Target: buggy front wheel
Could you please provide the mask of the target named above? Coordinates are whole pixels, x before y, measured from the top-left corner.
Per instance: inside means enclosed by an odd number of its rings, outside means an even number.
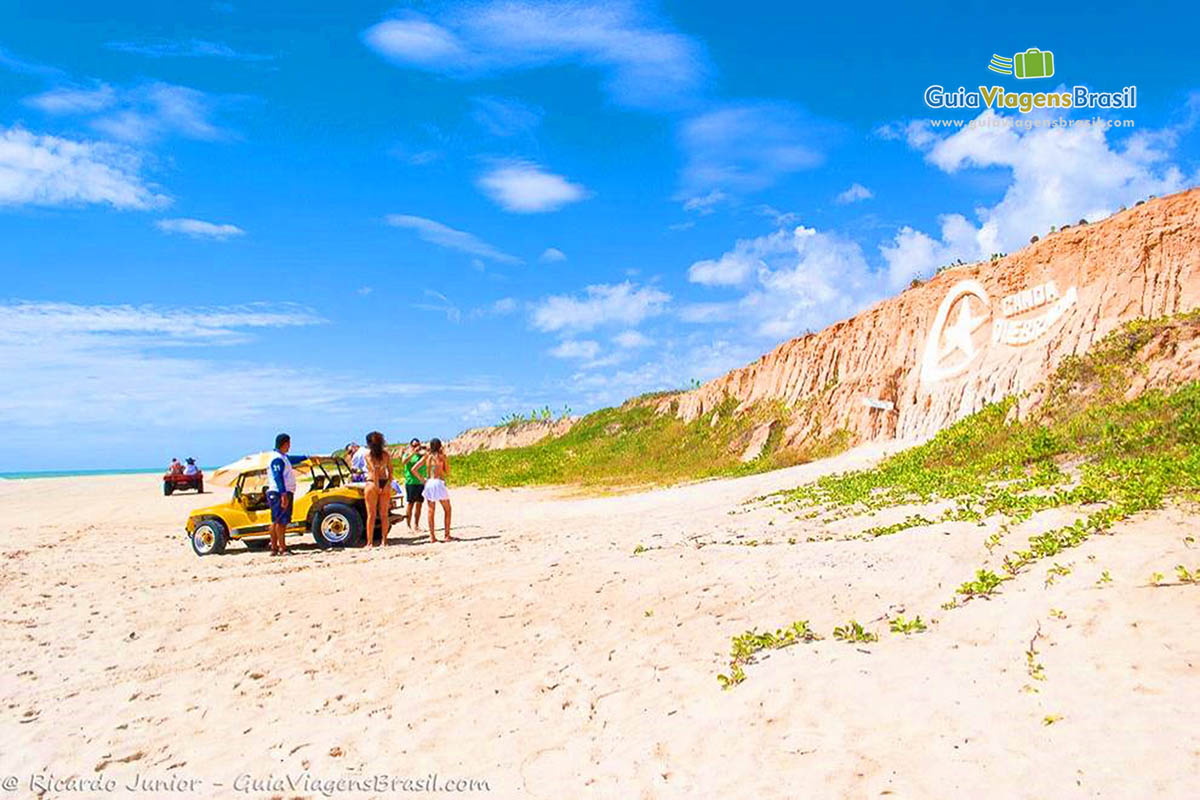
[[[340,503],[332,503],[320,509],[313,520],[312,529],[314,539],[320,548],[338,548],[357,545],[362,541],[363,531],[363,520],[358,511],[351,506]]]
[[[224,553],[228,540],[228,532],[223,522],[218,519],[210,518],[199,521],[196,525],[191,536],[191,540],[194,552],[199,556]]]

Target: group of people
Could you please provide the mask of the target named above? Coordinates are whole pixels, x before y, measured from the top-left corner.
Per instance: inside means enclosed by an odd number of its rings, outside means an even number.
[[[432,542],[436,542],[436,508],[440,504],[443,510],[444,541],[451,541],[451,502],[445,482],[450,473],[450,465],[440,440],[434,437],[426,447],[419,438],[412,438],[399,459],[403,467],[404,488],[407,504],[405,519],[410,530],[419,531],[422,506],[428,507],[429,534]],[[350,470],[352,480],[365,482],[367,546],[374,547],[374,524],[377,517],[380,521],[381,545],[386,544],[390,524],[389,513],[394,486],[393,461],[382,432],[373,431],[366,436],[366,448],[352,441],[345,447],[345,458]]]
[[[200,470],[197,466],[194,458],[190,457],[186,459],[186,464],[181,463],[177,458],[172,458],[167,470],[170,475],[187,475],[189,476],[198,474]]]
[[[407,501],[406,522],[410,530],[419,531],[422,504],[427,506],[431,542],[437,542],[435,512],[438,503],[443,508],[444,541],[451,541],[451,504],[445,481],[450,475],[450,464],[439,438],[431,439],[427,447],[414,437],[401,456]],[[364,483],[364,497],[366,509],[366,546],[371,547],[386,545],[390,526],[390,511],[394,480],[392,457],[382,433],[373,431],[367,435],[365,448],[352,441],[347,445],[344,457],[351,474],[351,481]],[[290,523],[296,487],[296,479],[293,467],[307,457],[289,455],[291,442],[289,434],[281,433],[275,438],[275,448],[268,462],[267,477],[267,500],[271,510],[270,545],[272,555],[286,555],[285,530]],[[375,525],[378,520],[381,535],[379,545],[375,544]]]

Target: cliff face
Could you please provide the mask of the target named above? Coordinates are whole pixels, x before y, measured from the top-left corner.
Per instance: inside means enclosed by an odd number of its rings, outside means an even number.
[[[479,450],[488,450],[527,446],[550,436],[559,436],[569,431],[576,421],[573,417],[544,421],[530,421],[501,426],[467,429],[446,444],[446,452],[451,455],[462,455]]]
[[[660,408],[691,420],[712,412],[727,394],[736,398],[744,408],[761,401],[780,401],[792,407],[792,420],[784,435],[784,445],[802,444],[846,428],[859,440],[924,437],[995,400],[1036,387],[1066,355],[1084,353],[1091,344],[1127,320],[1175,313],[1200,307],[1200,188],[1141,204],[1097,223],[1071,226],[1000,260],[948,269],[927,282],[817,333],[785,342],[753,363],[661,403]]]

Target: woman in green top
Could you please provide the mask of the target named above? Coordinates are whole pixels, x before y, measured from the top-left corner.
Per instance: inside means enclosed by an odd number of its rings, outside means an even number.
[[[418,438],[413,438],[403,456],[404,475],[407,501],[406,523],[412,531],[415,518],[417,531],[420,527],[421,512],[425,482],[429,469],[423,465],[415,475],[412,470],[413,466],[420,462],[425,453],[425,449]]]

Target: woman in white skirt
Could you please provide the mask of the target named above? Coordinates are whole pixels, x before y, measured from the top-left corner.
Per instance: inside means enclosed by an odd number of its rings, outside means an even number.
[[[428,507],[428,513],[431,542],[437,542],[435,531],[435,512],[437,504],[442,505],[444,518],[444,541],[451,541],[451,504],[445,481],[450,473],[450,466],[439,439],[435,438],[430,440],[428,451],[417,464],[411,469],[415,475],[422,465],[426,467],[428,476],[422,496]]]

